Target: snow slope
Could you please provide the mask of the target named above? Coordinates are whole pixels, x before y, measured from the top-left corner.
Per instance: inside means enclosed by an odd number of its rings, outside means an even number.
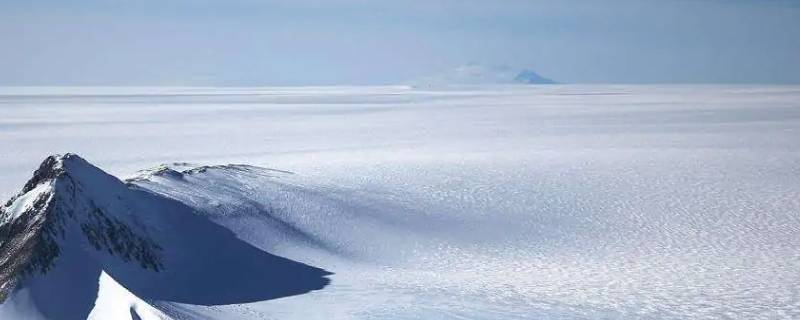
[[[543,87],[478,87],[425,90],[404,87],[167,89],[85,89],[78,96],[65,89],[15,89],[0,93],[0,148],[16,152],[0,155],[0,191],[10,198],[47,153],[76,151],[115,175],[129,177],[128,187],[183,207],[257,250],[330,271],[330,283],[320,290],[275,299],[265,298],[204,302],[147,295],[114,272],[92,274],[94,282],[109,283],[108,307],[143,300],[141,316],[149,310],[174,318],[251,319],[499,319],[792,319],[800,317],[800,250],[800,138],[800,88],[791,86],[589,86],[559,85]],[[30,300],[21,295],[18,303],[1,309],[29,310]]]

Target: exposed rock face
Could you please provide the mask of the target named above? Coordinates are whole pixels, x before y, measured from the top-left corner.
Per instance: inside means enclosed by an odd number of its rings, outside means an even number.
[[[20,215],[17,219],[7,222],[0,226],[0,302],[4,301],[8,294],[13,288],[19,277],[35,270],[46,272],[59,252],[59,248],[53,238],[58,230],[52,223],[46,223],[46,218],[50,209],[49,205],[53,194],[48,192],[39,195],[31,207]],[[4,211],[0,211],[4,218],[7,213]]]
[[[20,192],[0,209],[0,302],[4,301],[17,282],[33,274],[45,274],[52,268],[62,251],[62,244],[67,242],[86,243],[98,251],[104,251],[125,261],[135,261],[143,268],[159,271],[162,267],[159,256],[160,246],[148,238],[141,226],[133,226],[122,217],[96,204],[91,194],[87,193],[84,179],[92,180],[99,179],[113,184],[114,180],[122,186],[121,182],[103,172],[76,155],[68,154],[61,156],[50,156],[43,162]]]

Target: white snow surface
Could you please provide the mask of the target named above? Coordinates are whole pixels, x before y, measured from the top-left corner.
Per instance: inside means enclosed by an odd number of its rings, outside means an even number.
[[[99,279],[98,298],[88,317],[88,320],[125,319],[133,318],[134,314],[142,320],[163,320],[170,319],[169,317],[140,299],[133,294],[106,273],[102,272]]]
[[[166,316],[179,319],[800,319],[800,144],[800,86],[598,86],[556,85],[544,87],[514,86],[478,86],[425,91],[406,87],[256,88],[0,88],[0,163],[0,194],[8,198],[17,192],[43,158],[54,153],[73,152],[142,188],[186,204],[259,249],[332,272],[330,284],[318,291],[269,300],[208,306],[172,301],[143,301],[102,272],[95,312],[124,315],[133,306],[141,318]],[[0,308],[0,317],[13,319],[26,309],[25,291],[18,293],[15,305]],[[229,163],[253,165],[199,167]],[[170,167],[177,174],[162,174]]]

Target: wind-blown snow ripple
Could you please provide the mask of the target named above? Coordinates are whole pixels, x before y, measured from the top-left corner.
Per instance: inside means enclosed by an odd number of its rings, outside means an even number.
[[[231,306],[201,307],[186,305],[161,306],[178,314],[205,315],[218,318],[381,319],[391,318],[696,319],[800,319],[800,88],[792,86],[557,86],[548,87],[475,87],[440,91],[405,88],[277,89],[203,91],[212,97],[176,93],[168,98],[139,92],[137,97],[114,96],[47,99],[34,96],[4,99],[0,144],[15,155],[0,155],[0,192],[10,193],[44,155],[57,151],[76,151],[119,174],[174,161],[191,161],[206,164],[241,163],[287,170],[293,174],[258,169],[230,170],[220,167],[188,175],[183,181],[153,179],[135,184],[188,201],[255,247],[336,272],[326,289],[282,299]],[[207,181],[218,182],[219,189],[200,189]]]

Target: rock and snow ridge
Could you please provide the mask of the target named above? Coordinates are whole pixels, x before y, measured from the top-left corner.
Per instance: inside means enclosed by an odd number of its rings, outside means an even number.
[[[240,240],[230,231],[214,223],[191,207],[177,200],[145,190],[132,184],[127,184],[101,170],[74,154],[47,157],[19,193],[0,209],[0,318],[51,319],[106,319],[112,314],[126,314],[133,318],[150,319],[168,318],[150,302],[213,305],[258,301],[302,293],[322,288],[329,282],[326,271],[270,254]]]
[[[162,267],[159,256],[161,248],[147,237],[142,227],[130,219],[136,218],[125,214],[114,214],[97,205],[94,199],[87,194],[87,188],[109,187],[103,196],[110,196],[119,191],[113,177],[106,175],[78,156],[68,154],[60,157],[52,156],[47,158],[35,172],[33,178],[27,182],[19,195],[13,198],[1,209],[3,223],[0,227],[0,242],[2,274],[0,278],[0,299],[6,297],[17,278],[37,273],[46,274],[54,265],[56,260],[62,252],[62,243],[69,236],[81,241],[99,251],[104,251],[127,262],[134,261],[143,268],[157,271]]]

